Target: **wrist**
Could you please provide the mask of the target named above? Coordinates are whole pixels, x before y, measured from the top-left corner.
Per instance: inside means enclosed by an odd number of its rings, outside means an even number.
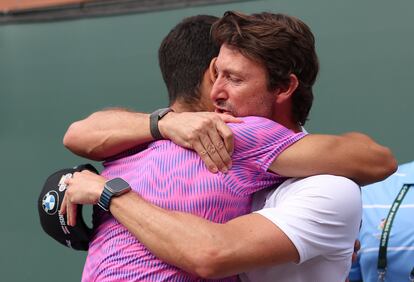
[[[117,197],[131,190],[130,186],[126,181],[121,178],[115,178],[105,182],[104,188],[101,194],[98,202],[98,206],[102,208],[105,211],[109,211],[109,209],[110,203],[113,197]]]
[[[159,140],[164,139],[164,137],[160,131],[159,127],[159,123],[166,115],[172,111],[174,111],[170,108],[164,108],[154,111],[150,116],[150,132],[154,140]]]
[[[170,112],[168,112],[158,123],[158,127],[161,134],[164,139],[170,139],[169,135],[168,134],[169,130],[171,130],[170,125],[170,121],[173,120],[175,115],[177,115],[178,114],[172,111]]]
[[[93,204],[97,205],[99,201],[105,187],[106,179],[102,179],[104,180],[98,182],[95,188],[94,193],[92,197],[93,197]]]

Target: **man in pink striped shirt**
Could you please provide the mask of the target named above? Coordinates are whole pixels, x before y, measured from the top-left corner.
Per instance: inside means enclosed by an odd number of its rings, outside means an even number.
[[[107,162],[103,174],[104,178],[84,173],[76,175],[69,183],[67,202],[69,209],[68,220],[73,225],[73,219],[69,217],[71,207],[76,201],[71,199],[82,181],[89,180],[95,184],[88,186],[100,196],[105,179],[121,177],[129,182],[134,191],[138,193],[147,201],[169,210],[188,212],[218,223],[223,223],[250,210],[250,195],[258,190],[281,182],[282,176],[306,176],[318,173],[334,173],[346,175],[360,181],[372,181],[367,179],[372,176],[371,172],[364,175],[352,173],[347,165],[334,168],[331,164],[346,152],[348,160],[372,161],[374,165],[379,159],[388,157],[386,150],[380,150],[383,154],[372,154],[363,150],[347,150],[362,142],[357,138],[351,142],[346,138],[327,136],[310,136],[305,138],[297,127],[305,120],[296,120],[291,113],[285,123],[291,130],[282,127],[278,124],[264,118],[252,117],[243,118],[243,123],[230,124],[235,136],[235,147],[231,169],[223,173],[211,174],[194,152],[183,149],[168,141],[158,141],[150,144],[146,150],[137,153],[133,149],[121,158]],[[100,224],[91,243],[88,258],[85,266],[83,280],[88,281],[96,280],[101,281],[198,281],[196,277],[159,260],[148,251],[120,222],[128,227],[126,219],[116,215],[117,220],[108,213],[100,216]],[[215,63],[214,71],[217,75],[215,98],[218,111],[229,112],[242,116],[258,114],[271,119],[274,110],[272,93],[267,93],[264,81],[267,76],[259,76],[263,70],[260,66],[242,58],[236,67],[247,66],[250,73],[263,89],[247,87],[238,91],[239,95],[250,91],[252,100],[247,104],[236,109],[223,102],[222,93],[217,90],[223,81],[238,88],[244,81],[220,58]],[[289,96],[297,89],[293,76],[287,87],[277,88],[276,102]],[[323,163],[318,162],[311,149],[318,150],[327,143],[336,145],[325,148],[331,148],[330,153],[320,157]],[[172,107],[179,110],[193,110],[173,99]],[[308,75],[312,85],[317,72],[317,60],[316,66]],[[222,47],[222,52],[231,58],[233,51]],[[210,150],[211,159],[217,157],[215,150]],[[206,140],[202,146],[206,151],[210,147]],[[152,251],[158,254],[157,247],[150,246]],[[143,243],[147,240],[134,233]],[[305,110],[307,116],[310,105]],[[219,152],[223,144],[217,146]],[[96,203],[96,195],[91,202]],[[234,277],[224,279],[232,281]],[[232,98],[237,102],[237,95]],[[221,169],[226,171],[229,166]],[[315,52],[311,47],[309,52]],[[304,69],[302,65],[295,66]],[[297,154],[302,158],[296,159]],[[368,139],[362,138],[364,143]]]
[[[169,141],[157,141],[149,144],[147,149],[106,163],[102,175],[107,179],[120,177],[128,182],[132,189],[148,201],[160,207],[170,210],[185,211],[217,223],[224,223],[236,217],[250,212],[251,204],[251,195],[258,190],[281,183],[285,178],[269,171],[273,160],[287,148],[306,135],[302,133],[295,133],[267,119],[256,117],[245,117],[242,123],[229,124],[235,135],[235,146],[232,169],[225,173],[211,174],[202,161],[194,151],[187,150]],[[147,279],[153,281],[195,281],[195,277],[158,259],[113,217],[108,213],[99,216],[99,224],[90,244],[82,281],[143,281]],[[233,277],[222,281],[234,281]]]

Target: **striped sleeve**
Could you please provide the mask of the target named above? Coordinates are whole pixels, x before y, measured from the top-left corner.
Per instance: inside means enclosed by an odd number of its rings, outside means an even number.
[[[253,193],[261,189],[280,183],[285,179],[278,175],[267,171],[270,165],[284,150],[305,136],[305,133],[295,133],[279,124],[267,119],[259,117],[244,117],[243,123],[229,124],[235,136],[235,148],[233,156],[233,167],[226,176],[226,183],[230,188],[236,192],[244,195]]]

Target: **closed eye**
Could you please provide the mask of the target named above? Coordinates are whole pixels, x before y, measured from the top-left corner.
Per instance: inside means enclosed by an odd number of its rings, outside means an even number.
[[[228,75],[228,80],[233,83],[238,84],[242,82],[242,79],[239,78],[231,75]]]

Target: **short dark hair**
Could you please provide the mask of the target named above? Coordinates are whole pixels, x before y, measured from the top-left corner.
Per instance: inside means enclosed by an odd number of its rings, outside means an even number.
[[[294,17],[283,14],[276,14],[265,12],[257,14],[247,15],[239,12],[227,11],[222,18],[213,25],[212,30],[213,38],[218,45],[225,44],[235,48],[245,56],[262,64],[266,69],[267,73],[268,89],[271,91],[288,84],[290,74],[295,74],[299,81],[299,85],[292,97],[293,105],[292,111],[295,122],[301,125],[305,124],[313,101],[313,96],[312,87],[316,79],[319,68],[319,64],[315,49],[315,42],[314,37],[309,27],[302,21]]]
[[[205,71],[207,70],[212,59],[218,55],[219,47],[215,44],[211,38],[211,25],[219,19],[213,16],[205,15],[199,15],[186,18],[173,28],[163,40],[159,49],[159,63],[163,78],[168,90],[170,105],[177,100],[191,105],[198,102],[201,95],[199,90]]]

